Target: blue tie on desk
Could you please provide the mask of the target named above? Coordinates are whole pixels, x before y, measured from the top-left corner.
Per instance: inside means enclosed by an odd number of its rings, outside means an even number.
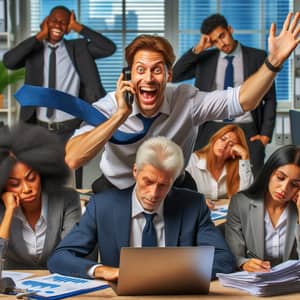
[[[224,57],[228,62],[225,71],[224,85],[224,89],[226,89],[229,87],[233,87],[234,85],[234,70],[232,61],[233,61],[234,56],[226,56]],[[235,119],[224,119],[223,122],[225,123],[229,123],[233,121]]]
[[[144,218],[145,216],[146,221],[142,234],[142,247],[156,247],[157,245],[157,240],[156,231],[153,223],[153,219],[156,214],[150,214],[143,212]]]
[[[60,91],[43,87],[27,85],[24,85],[16,92],[15,97],[22,106],[39,106],[57,109],[68,113],[82,120],[91,125],[96,126],[108,120],[104,115],[91,105],[79,98]],[[138,113],[137,117],[143,122],[144,128],[142,131],[135,133],[128,133],[116,130],[110,140],[110,142],[117,144],[132,144],[143,138],[147,133],[152,123],[160,116],[159,112],[155,117],[147,118]]]

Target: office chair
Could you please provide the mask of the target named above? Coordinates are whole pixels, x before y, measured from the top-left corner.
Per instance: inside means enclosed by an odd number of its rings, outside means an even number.
[[[296,110],[289,110],[290,123],[291,127],[291,133],[292,143],[296,145],[300,145],[300,111]]]

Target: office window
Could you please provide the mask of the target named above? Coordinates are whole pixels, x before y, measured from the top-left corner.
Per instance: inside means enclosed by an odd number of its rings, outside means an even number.
[[[224,15],[234,30],[234,37],[243,44],[252,47],[267,49],[267,39],[270,26],[273,21],[277,24],[277,28],[281,28],[285,17],[289,11],[293,11],[293,1],[287,0],[251,0],[247,1],[233,0],[179,0],[178,11],[178,25],[179,29],[178,44],[178,54],[181,55],[199,41],[200,33],[200,26],[203,20],[209,15],[217,12]],[[276,89],[278,101],[286,102],[292,99],[293,92],[292,89],[292,59],[290,58],[285,64],[282,71],[278,75],[276,81]]]
[[[143,0],[112,0],[108,1],[102,0],[31,0],[31,23],[32,33],[37,33],[40,23],[54,5],[64,5],[74,10],[79,21],[95,30],[100,32],[113,40],[118,48],[113,56],[96,61],[104,85],[107,91],[114,91],[116,81],[124,64],[124,48],[133,38],[142,33],[157,34],[167,37],[173,45],[178,57],[198,42],[200,35],[199,29],[202,21],[209,15],[217,12],[224,14],[234,29],[234,37],[247,46],[267,49],[267,37],[271,22],[275,22],[280,29],[284,19],[288,12],[293,10],[293,0],[251,0],[247,1],[233,0],[153,0],[149,1]],[[283,70],[278,75],[276,81],[277,99],[282,103],[287,103],[293,96],[292,85],[292,58],[285,63]],[[74,38],[75,34],[69,36]]]
[[[70,9],[73,9],[79,22],[103,34],[115,42],[117,46],[117,50],[113,56],[107,58],[96,60],[98,68],[101,75],[102,82],[107,92],[115,90],[116,83],[124,64],[124,50],[126,46],[131,41],[138,35],[143,33],[164,35],[165,26],[164,5],[164,0],[138,1],[140,0],[112,0],[108,1],[100,0],[31,0],[31,24],[32,34],[36,33],[39,29],[40,23],[54,6],[60,5],[64,5]],[[75,38],[76,34],[69,36],[65,38]]]

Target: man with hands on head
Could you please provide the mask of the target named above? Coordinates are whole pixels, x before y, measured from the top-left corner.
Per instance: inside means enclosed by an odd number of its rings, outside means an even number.
[[[92,197],[81,220],[58,246],[48,263],[49,270],[67,275],[89,278],[90,277],[108,280],[117,280],[119,271],[120,248],[125,247],[148,247],[152,246],[167,247],[211,245],[215,247],[212,275],[214,279],[217,272],[229,273],[234,270],[235,262],[233,257],[220,232],[215,227],[211,220],[209,210],[202,195],[187,189],[172,188],[173,183],[182,170],[184,164],[183,153],[179,146],[165,137],[153,137],[143,142],[138,149],[132,171],[135,182],[135,186],[122,190],[115,188],[96,194]],[[154,236],[150,245],[143,233],[147,217],[152,217]],[[97,243],[101,259],[101,266],[96,262],[83,258],[93,250]]]
[[[201,28],[201,36],[199,41],[196,46],[186,52],[176,63],[173,69],[173,82],[177,82],[190,79],[194,79],[196,88],[197,87],[202,91],[209,91],[226,89],[228,86],[233,87],[239,86],[250,76],[256,72],[264,61],[267,55],[265,51],[243,45],[233,38],[233,29],[228,23],[224,16],[217,14],[213,14],[205,19],[202,23]],[[264,162],[265,152],[265,147],[271,140],[275,124],[276,110],[276,100],[275,85],[274,82],[270,89],[266,91],[260,104],[252,110],[244,113],[244,114],[231,120],[230,119],[210,121],[205,123],[200,126],[196,143],[195,150],[202,148],[208,143],[209,139],[214,133],[227,124],[235,124],[240,126],[244,130],[250,152],[250,158],[252,165],[252,170],[255,176]],[[231,82],[229,74],[230,66],[232,66],[232,80]],[[232,65],[228,64],[232,59]]]
[[[3,61],[7,68],[12,69],[18,69],[24,67],[26,72],[25,81],[26,84],[54,88],[72,95],[81,97],[85,101],[91,103],[98,99],[106,94],[101,82],[97,67],[95,63],[95,59],[102,58],[112,55],[116,50],[116,46],[111,40],[83,25],[77,21],[74,12],[63,6],[56,6],[51,10],[49,15],[45,18],[41,24],[41,30],[34,36],[28,38],[4,54]],[[81,120],[75,118],[71,115],[59,110],[50,111],[45,107],[21,107],[20,117],[23,122],[36,123],[56,133],[65,142],[72,134],[74,130],[79,127]],[[52,51],[54,51],[56,58],[55,82],[54,86],[49,86],[50,82],[50,63]],[[81,38],[66,40],[64,36],[73,31],[79,34],[83,37]]]
[[[193,150],[199,126],[205,121],[235,117],[253,109],[258,106],[267,90],[272,86],[275,77],[281,66],[298,44],[300,27],[297,25],[300,15],[298,11],[293,18],[292,12],[288,15],[281,31],[277,36],[275,24],[271,26],[269,38],[269,54],[266,60],[254,75],[248,78],[241,86],[226,90],[207,93],[189,85],[167,86],[172,78],[172,67],[175,57],[172,47],[166,39],[158,36],[142,35],[134,39],[126,48],[126,58],[128,65],[131,69],[131,81],[124,81],[122,73],[117,83],[116,91],[109,94],[104,98],[92,104],[109,119],[96,127],[87,124],[81,127],[68,142],[66,146],[66,161],[70,168],[76,168],[83,165],[93,158],[104,148],[103,154],[101,158],[100,167],[103,173],[102,181],[99,187],[106,185],[115,186],[122,190],[130,186],[134,183],[130,168],[134,162],[136,150],[143,140],[153,136],[165,136],[177,143],[183,150],[186,166]],[[115,144],[109,140],[118,128],[124,132],[135,133],[143,131],[143,124],[140,118],[141,114],[146,119],[156,117],[149,130],[142,139],[131,144]],[[128,106],[125,100],[125,92],[130,92],[136,96],[132,106]]]
[[[83,25],[77,22],[74,12],[63,6],[56,6],[51,10],[49,15],[45,18],[41,24],[41,30],[35,35],[25,40],[9,51],[3,56],[3,61],[7,68],[12,69],[18,69],[24,67],[26,72],[25,83],[30,85],[48,87],[76,96],[80,97],[85,101],[91,103],[102,97],[107,93],[102,85],[95,61],[95,59],[102,58],[112,55],[116,51],[116,46],[111,40]],[[57,134],[64,144],[73,133],[75,129],[79,127],[81,120],[67,113],[60,110],[48,109],[44,107],[21,107],[20,116],[20,120],[30,123],[38,124]],[[82,170],[81,168],[76,171],[76,187],[81,189],[82,181]],[[83,37],[81,38],[66,40],[64,36],[73,31],[79,34]]]

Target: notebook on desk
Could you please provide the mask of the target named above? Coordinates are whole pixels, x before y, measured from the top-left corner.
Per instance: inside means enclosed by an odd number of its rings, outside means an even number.
[[[214,254],[214,246],[199,246],[197,247],[176,247],[154,248],[121,248],[119,277],[118,282],[111,285],[117,295],[146,295],[179,294],[206,294],[209,292]]]

